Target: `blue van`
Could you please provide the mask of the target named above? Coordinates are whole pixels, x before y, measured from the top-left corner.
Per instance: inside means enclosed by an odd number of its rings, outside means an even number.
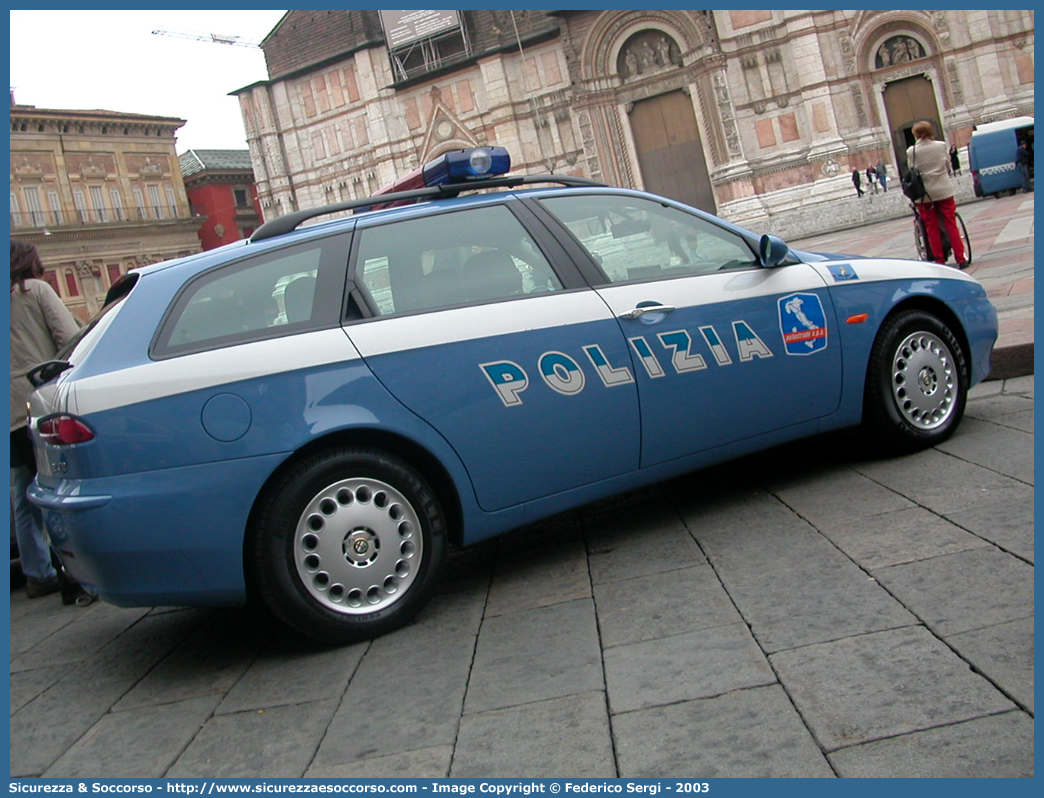
[[[988,195],[999,196],[1005,192],[1013,194],[1022,187],[1022,176],[1016,164],[1016,156],[1019,145],[1025,139],[1028,143],[1032,161],[1034,126],[1034,117],[1024,116],[977,126],[972,134],[969,144],[969,162],[973,177],[975,195],[980,198]]]

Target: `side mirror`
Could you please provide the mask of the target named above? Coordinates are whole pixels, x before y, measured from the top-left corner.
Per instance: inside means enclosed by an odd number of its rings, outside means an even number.
[[[778,266],[787,258],[789,251],[788,245],[781,239],[775,236],[766,234],[761,237],[759,247],[759,254],[761,262],[764,267],[771,268]]]

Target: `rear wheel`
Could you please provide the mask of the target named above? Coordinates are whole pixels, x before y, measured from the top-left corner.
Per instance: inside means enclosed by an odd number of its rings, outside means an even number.
[[[340,448],[320,452],[292,466],[266,493],[259,508],[252,545],[247,553],[257,592],[269,609],[287,625],[313,639],[342,644],[377,636],[403,626],[421,610],[433,592],[445,555],[445,533],[443,516],[433,491],[416,471],[398,459],[374,449]]]
[[[940,443],[952,434],[963,416],[968,387],[968,373],[962,349],[951,331],[937,316],[918,310],[907,310],[888,318],[878,333],[871,351],[865,390],[863,426],[869,440],[879,448],[891,453],[910,452]]]

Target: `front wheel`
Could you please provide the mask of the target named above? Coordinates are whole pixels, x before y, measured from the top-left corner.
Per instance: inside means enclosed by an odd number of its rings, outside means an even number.
[[[952,434],[963,416],[968,388],[968,371],[963,352],[956,338],[946,324],[932,314],[917,310],[907,310],[888,318],[878,333],[871,351],[865,390],[863,427],[871,443],[890,453],[912,452],[940,443]]]
[[[958,231],[961,237],[965,253],[965,262],[970,265],[973,259],[973,255],[971,243],[963,219],[960,214],[956,214],[955,218],[956,220]]]
[[[400,628],[421,610],[432,594],[445,557],[445,530],[443,516],[434,492],[416,471],[396,458],[374,449],[338,448],[317,453],[290,467],[268,490],[260,503],[247,560],[258,596],[279,619],[303,635],[325,642],[343,644],[369,638]]]
[[[914,231],[915,243],[919,258],[923,261],[929,262],[933,260],[931,249],[928,240],[925,224],[919,215],[915,215],[914,224]]]

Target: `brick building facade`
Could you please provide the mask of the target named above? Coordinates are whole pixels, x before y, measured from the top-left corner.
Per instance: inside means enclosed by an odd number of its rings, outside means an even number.
[[[257,198],[249,152],[245,150],[189,150],[179,156],[180,168],[193,215],[202,220],[199,231],[199,236],[204,252],[249,236],[264,221]]]
[[[109,286],[124,273],[136,267],[199,251],[198,220],[191,214],[175,151],[175,132],[185,120],[96,110],[83,111],[43,109],[11,103],[10,114],[10,209],[11,237],[36,245],[46,270],[46,277],[75,315],[85,322],[99,310]]]
[[[379,11],[290,11],[262,43],[270,77],[238,91],[261,204],[267,217],[365,195],[449,149],[496,143],[511,150],[514,172],[558,172],[657,191],[740,222],[755,225],[771,215],[849,195],[851,170],[884,161],[896,175],[915,120],[934,119],[943,139],[964,147],[975,124],[1033,112],[1033,12],[1024,10],[846,11],[787,10],[475,11],[416,13],[459,14],[458,26],[389,48]]]

